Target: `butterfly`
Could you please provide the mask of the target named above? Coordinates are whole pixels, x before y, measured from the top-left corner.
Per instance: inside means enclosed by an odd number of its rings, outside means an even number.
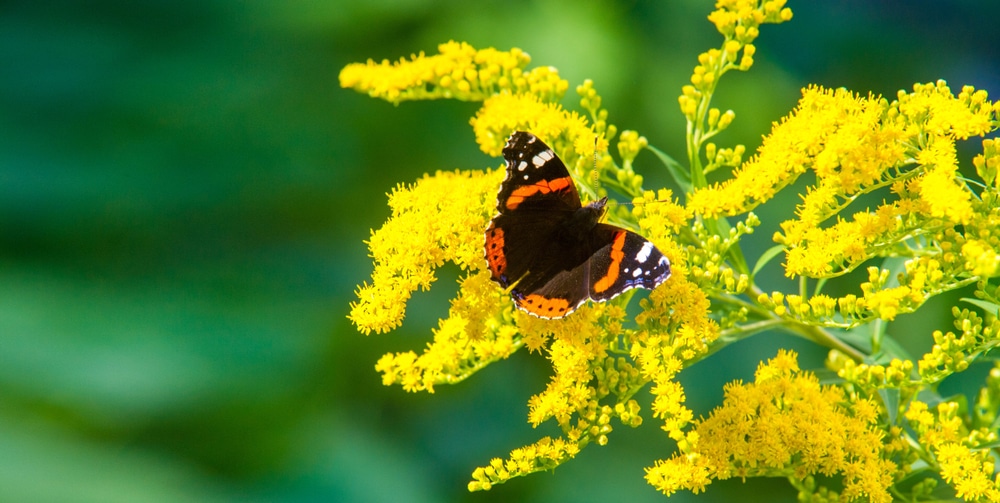
[[[506,164],[506,176],[499,189],[496,214],[485,232],[485,256],[492,280],[509,291],[517,307],[535,316],[552,319],[566,317],[588,299],[604,302],[632,288],[653,289],[669,278],[671,270],[669,261],[655,245],[640,235],[620,227],[600,222],[607,202],[606,197],[584,206],[565,165],[547,145],[530,132],[516,131],[511,135],[502,151]]]

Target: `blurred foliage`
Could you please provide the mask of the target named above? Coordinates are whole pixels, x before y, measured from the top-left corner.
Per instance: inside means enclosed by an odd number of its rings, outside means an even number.
[[[551,477],[526,479],[485,494],[467,495],[465,483],[478,460],[506,453],[508,445],[539,436],[525,423],[526,397],[546,383],[545,364],[527,353],[486,371],[497,375],[418,397],[382,387],[373,362],[389,348],[422,347],[437,317],[445,313],[451,277],[412,304],[407,331],[365,339],[344,319],[354,289],[371,271],[362,240],[387,217],[384,192],[427,171],[500,165],[476,151],[467,118],[475,105],[451,102],[406,104],[398,108],[337,88],[337,73],[348,62],[405,56],[454,38],[481,47],[523,47],[538,64],[553,64],[573,84],[593,77],[617,125],[637,130],[669,153],[683,152],[683,123],[675,100],[699,52],[715,43],[708,2],[432,1],[418,0],[245,2],[205,1],[142,2],[6,1],[0,12],[0,299],[0,496],[3,501],[113,502],[336,501],[658,501],[662,498],[641,480],[642,468],[670,451],[656,432],[622,431],[608,447],[590,450]],[[941,78],[999,94],[998,5],[991,1],[791,3],[796,18],[761,37],[754,72],[734,78],[717,103],[740,113],[727,141],[755,146],[772,121],[788,112],[807,83],[885,93]],[[682,374],[691,407],[703,412],[719,401],[723,382],[752,375],[757,359],[781,345],[799,350],[804,365],[818,365],[823,355],[800,341],[768,336],[751,339]],[[713,485],[700,502],[745,497],[749,491],[790,502],[795,496],[787,486],[736,482]],[[946,326],[951,315],[933,303],[889,329],[911,331],[915,346],[929,344],[929,326]],[[648,172],[648,186],[665,183],[666,174]],[[772,230],[762,229],[754,236],[767,248]]]

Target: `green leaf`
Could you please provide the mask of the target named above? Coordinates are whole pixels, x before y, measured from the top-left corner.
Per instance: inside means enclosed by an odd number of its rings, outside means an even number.
[[[999,447],[1000,447],[1000,440],[996,440],[998,441],[989,442],[984,444],[979,444],[976,449],[993,449]]]
[[[758,259],[751,272],[751,276],[755,276],[768,262],[784,250],[784,245],[775,245],[764,252]]]
[[[898,414],[900,402],[899,390],[894,388],[884,388],[877,391],[887,409],[889,424],[896,424],[896,418]]]
[[[873,327],[869,324],[864,324],[841,332],[836,336],[841,340],[867,353],[871,351],[871,336]]]
[[[647,148],[656,155],[668,170],[671,176],[685,194],[692,192],[692,185],[688,171],[679,163],[669,155],[650,145]]]
[[[909,258],[907,257],[886,257],[881,264],[881,269],[889,270],[890,274],[886,282],[885,287],[888,288],[899,286],[899,275],[905,272],[905,265]]]
[[[901,345],[896,340],[891,337],[884,337],[881,341],[881,353],[882,357],[879,359],[887,362],[893,358],[897,358],[901,360],[909,360],[914,361],[914,357]]]
[[[996,315],[1000,312],[1000,305],[996,304],[996,303],[978,299],[964,297],[960,299],[960,300],[976,306],[980,308],[989,313]]]

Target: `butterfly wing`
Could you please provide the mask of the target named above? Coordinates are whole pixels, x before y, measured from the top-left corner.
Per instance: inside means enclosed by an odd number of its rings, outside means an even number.
[[[512,134],[502,151],[506,164],[506,176],[502,183],[498,196],[498,213],[508,214],[517,211],[527,213],[533,211],[549,212],[554,211],[574,211],[581,208],[579,195],[565,165],[547,145],[531,133],[519,131]]]
[[[559,318],[570,314],[589,298],[601,302],[611,299],[630,289],[639,288],[653,289],[669,278],[671,270],[669,261],[652,243],[636,233],[609,224],[597,224],[586,243],[580,245],[573,251],[563,250],[564,256],[587,256],[572,262],[560,261],[561,266],[553,266],[544,277],[545,282],[521,288],[520,284],[511,291],[517,306],[532,314],[545,318]]]
[[[652,289],[668,279],[671,273],[670,262],[654,244],[638,234],[616,226],[598,223],[592,234],[590,247],[594,250],[589,261],[589,297],[596,301],[606,301],[632,288],[641,288]]]
[[[599,301],[608,300],[631,288],[653,288],[666,280],[670,273],[670,262],[648,240],[634,233],[612,225],[595,223],[603,211],[603,200],[583,208],[572,180],[563,162],[538,138],[527,132],[514,132],[502,152],[506,161],[506,176],[499,191],[497,204],[498,212],[485,233],[485,252],[492,279],[509,290],[517,306],[531,314],[545,318],[560,318],[572,312],[589,298]]]
[[[531,133],[519,131],[512,134],[502,152],[506,162],[506,176],[501,185],[497,200],[497,213],[485,234],[485,252],[492,279],[506,288],[518,281],[521,289],[537,285],[540,277],[553,268],[566,247],[555,246],[540,254],[539,246],[552,245],[559,226],[581,207],[578,193],[564,164],[547,145]]]

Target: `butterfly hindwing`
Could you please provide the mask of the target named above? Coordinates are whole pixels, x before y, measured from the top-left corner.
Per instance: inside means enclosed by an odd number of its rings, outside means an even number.
[[[595,241],[605,245],[593,253],[591,260],[589,286],[589,297],[597,301],[606,301],[632,288],[653,289],[670,276],[670,262],[652,243],[636,233],[611,225],[598,223],[594,231]]]

